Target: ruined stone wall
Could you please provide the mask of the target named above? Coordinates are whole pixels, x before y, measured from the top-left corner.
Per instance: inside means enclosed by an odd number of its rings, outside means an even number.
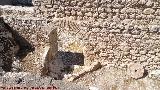
[[[105,65],[119,67],[126,67],[126,65],[133,63],[142,63],[146,69],[154,69],[159,68],[160,59],[159,55],[160,51],[159,46],[160,15],[160,1],[156,0],[97,0],[49,0],[47,1],[35,1],[38,2],[36,11],[37,13],[41,12],[40,17],[46,17],[48,20],[53,22],[53,26],[58,28],[59,33],[59,44],[60,50],[75,52],[82,52],[85,57],[85,65],[89,65],[95,61],[99,61]]]
[[[4,20],[12,29],[14,31],[21,37],[19,37],[16,38],[17,42],[20,46],[19,45],[20,49],[18,50],[17,59],[19,59],[21,62],[23,71],[27,71],[37,73],[41,73],[44,67],[45,60],[49,50],[50,49],[49,38],[50,33],[52,30],[48,28],[47,21],[45,20],[47,19],[34,17],[34,7],[30,7],[14,6],[0,6],[2,14],[1,16]],[[47,26],[47,30],[46,28]]]
[[[34,9],[29,11],[25,10],[19,10],[24,12],[20,13],[15,9],[12,11],[9,9],[9,12],[2,8],[2,13],[4,18],[6,22],[28,40],[33,46],[37,46],[36,43],[43,42],[39,45],[46,46],[42,43],[49,39],[45,39],[45,36],[48,37],[49,31],[56,30],[58,34],[58,47],[60,51],[84,53],[83,54],[85,57],[84,62],[85,60],[85,65],[89,65],[93,63],[91,62],[98,61],[105,65],[119,67],[126,67],[126,65],[133,63],[142,63],[147,70],[159,68],[160,58],[160,50],[159,46],[160,38],[159,32],[160,33],[160,0],[34,0],[33,5],[34,3]],[[37,37],[43,37],[44,41]],[[39,51],[39,48],[35,49]]]

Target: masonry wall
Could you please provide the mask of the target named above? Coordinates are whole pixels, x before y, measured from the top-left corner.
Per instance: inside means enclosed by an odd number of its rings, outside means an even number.
[[[19,36],[23,38],[24,39],[18,38],[20,37],[16,38],[16,39],[20,48],[18,51],[20,52],[18,53],[16,58],[20,60],[22,65],[22,70],[24,71],[28,71],[34,73],[42,73],[44,66],[46,56],[49,45],[49,36],[47,35],[51,34],[47,31],[51,30],[48,28],[46,29],[47,26],[46,21],[44,18],[40,18],[34,17],[34,7],[30,7],[14,6],[0,6],[2,14],[1,16],[5,22],[6,23],[12,28],[12,30],[16,32]]]
[[[44,25],[54,28],[58,31],[58,38],[59,50],[64,51],[77,52],[82,53],[85,57],[85,65],[90,65],[92,62],[97,61],[101,62],[104,65],[119,67],[125,67],[132,63],[142,63],[147,70],[159,68],[160,62],[160,29],[160,1],[156,0],[130,0],[132,1],[126,0],[46,0],[40,1],[42,0],[34,0],[34,13],[30,16],[43,19],[45,23]],[[27,30],[26,24],[23,25],[20,23],[16,27],[14,23],[18,23],[13,19],[20,18],[20,22],[22,22],[22,17],[14,16],[14,15],[5,20],[11,20],[9,23],[13,25],[14,28]],[[33,18],[29,17],[30,22],[34,22]],[[42,23],[35,28],[40,28]],[[33,27],[31,23],[29,29]],[[36,19],[36,25],[38,23]]]
[[[51,0],[47,2],[41,2],[37,8],[36,12],[41,11],[43,16],[47,18],[53,22],[57,23],[56,18],[59,18],[57,27],[59,28],[60,32],[60,37],[59,44],[61,41],[61,49],[68,51],[79,52],[83,51],[85,58],[85,65],[88,65],[95,61],[99,61],[105,65],[119,67],[124,67],[132,63],[142,63],[146,69],[154,69],[159,68],[160,59],[159,55],[160,51],[159,46],[159,38],[160,22],[159,24],[160,16],[160,1],[152,0],[134,0],[130,1],[124,0],[88,0],[90,1],[82,0],[59,0],[51,2]],[[72,49],[76,47],[76,50]],[[53,26],[56,27],[56,24]],[[69,51],[68,46],[70,49]]]

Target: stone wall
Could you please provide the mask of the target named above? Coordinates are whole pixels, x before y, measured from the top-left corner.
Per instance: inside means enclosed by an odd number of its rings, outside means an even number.
[[[48,71],[47,67],[45,70],[45,66],[47,66],[43,63],[48,63],[47,61],[52,59],[54,57],[52,53],[56,53],[57,49],[56,47],[55,49],[53,51],[52,45],[54,45],[55,48],[56,46],[54,42],[54,44],[50,45],[51,40],[53,41],[55,37],[56,36],[52,35],[55,31],[48,27],[47,22],[48,21],[44,19],[46,18],[40,18],[34,17],[34,8],[32,7],[11,6],[1,6],[1,10],[3,19],[12,29],[14,31],[23,38],[23,40],[22,39],[16,38],[17,41],[20,47],[20,50],[18,50],[18,54],[16,54],[16,59],[19,59],[22,66],[22,68],[21,66],[22,71],[28,71],[34,73],[38,73],[42,74],[43,70],[46,72]],[[22,41],[24,40],[27,41],[27,44],[23,42],[25,41]],[[52,38],[50,41],[50,37]],[[25,54],[25,55],[23,54],[24,52]],[[26,53],[27,51],[27,55]],[[54,52],[51,52],[52,51]]]
[[[28,11],[21,9],[22,13],[18,13],[18,10],[12,11],[13,10],[3,8],[2,13],[6,23],[7,23],[17,31],[30,42],[33,46],[37,47],[37,43],[44,42],[39,45],[45,46],[46,42],[40,40],[44,39],[48,42],[46,38],[49,34],[51,30],[56,30],[58,34],[58,47],[60,51],[70,52],[74,52],[83,53],[84,57],[85,65],[89,65],[96,61],[100,61],[103,65],[119,67],[125,67],[130,64],[135,63],[141,63],[147,70],[159,68],[160,62],[160,50],[159,46],[160,30],[160,1],[156,0],[95,0],[33,0],[34,8]],[[41,39],[37,37],[44,37]],[[35,49],[39,51],[39,48]],[[13,16],[14,11],[15,13]],[[40,57],[41,55],[37,56]],[[36,38],[36,40],[33,39]]]
[[[17,5],[28,6],[32,6],[32,0],[1,0],[0,3],[0,5]]]
[[[151,69],[155,69],[159,68],[160,59],[159,55],[160,51],[159,46],[160,20],[160,1],[156,0],[130,0],[132,1],[124,0],[88,0],[90,1],[82,0],[52,0],[44,1],[36,0],[35,3],[36,11],[37,13],[41,12],[38,17],[46,17],[48,20],[53,22],[53,27],[58,27],[59,34],[59,49],[61,50],[75,52],[80,52],[84,54],[85,58],[85,65],[89,65],[95,61],[99,61],[105,65],[119,67],[124,67],[132,63],[142,63],[147,70]]]

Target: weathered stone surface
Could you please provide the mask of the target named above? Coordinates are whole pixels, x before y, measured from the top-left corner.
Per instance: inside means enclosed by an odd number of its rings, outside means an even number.
[[[16,41],[19,46],[19,50],[17,50],[17,54],[14,52],[15,57],[21,61],[22,69],[24,71],[28,71],[34,73],[46,74],[48,71],[48,66],[49,61],[53,60],[56,56],[58,49],[57,38],[57,34],[56,30],[51,30],[51,28],[46,28],[44,27],[40,29],[33,29],[29,28],[26,30],[25,31],[26,27],[19,29],[18,28],[20,27],[16,27],[16,25],[12,28],[14,28],[15,33],[13,33],[13,35],[16,34],[20,35],[15,38],[17,39]],[[39,22],[41,22],[41,20],[37,19],[35,24]],[[14,49],[12,51],[17,49],[12,48]],[[46,25],[45,22],[44,24]],[[6,43],[1,43],[4,44]],[[10,52],[5,52],[8,53]],[[12,38],[11,36],[10,38]],[[2,54],[1,56],[3,56]]]
[[[101,68],[103,66],[99,63],[101,62],[95,62],[90,66],[86,67],[85,66],[83,70],[77,73],[73,73],[72,75],[69,74],[66,79],[71,82],[71,81],[75,81],[74,80],[79,78],[84,75],[90,72],[96,71],[96,70]]]
[[[159,81],[160,77],[160,70],[154,70],[150,71],[148,76],[153,79],[158,79]]]
[[[159,1],[143,0],[133,0],[129,1],[123,0],[114,0],[102,1],[100,2],[96,0],[87,1],[79,0],[68,1],[58,0],[60,1],[52,0],[48,0],[44,1],[38,0],[34,0],[34,7],[17,9],[18,8],[10,6],[6,7],[2,7],[2,16],[9,25],[23,37],[24,37],[33,48],[26,48],[32,51],[27,54],[23,59],[22,66],[24,71],[41,72],[42,66],[47,66],[52,59],[55,60],[56,52],[59,50],[65,52],[81,53],[84,57],[84,61],[83,65],[87,66],[92,65],[92,63],[96,61],[101,63],[101,65],[107,65],[108,67],[112,66],[116,67],[123,68],[132,63],[144,63],[145,61],[144,68],[147,70],[159,69],[160,67],[158,57],[159,59],[159,36],[159,31],[160,20],[158,11],[159,5],[160,7]],[[20,50],[26,45],[20,45]],[[43,71],[47,71],[48,66]],[[52,36],[52,31],[58,35],[53,34]],[[65,56],[64,60],[68,60]]]
[[[142,65],[140,64],[134,63],[136,64],[131,64],[128,69],[128,73],[132,78],[137,79],[142,78],[144,75],[145,71]]]
[[[58,80],[54,80],[53,78],[49,77],[42,77],[38,75],[33,74],[24,72],[17,73],[13,73],[9,72],[11,73],[7,73],[3,76],[0,76],[0,85],[6,87],[6,88],[10,86],[13,87],[20,87],[22,88],[27,87],[29,89],[33,88],[31,87],[36,88],[44,88],[46,89],[48,87],[53,87],[54,89],[67,90],[88,90],[88,87],[86,86],[81,85],[77,85],[73,83],[66,82]]]
[[[146,15],[152,14],[156,11],[155,10],[151,8],[147,8],[142,12]]]
[[[147,76],[141,79],[136,80],[131,78],[128,75],[126,71],[127,70],[115,68],[111,67],[110,68],[104,67],[102,68],[101,69],[89,74],[87,74],[81,78],[80,78],[74,82],[78,85],[86,85],[90,87],[95,87],[100,90],[130,90],[140,89],[145,90],[153,90],[151,89],[159,90],[160,86],[159,85],[159,80],[157,79],[152,79]]]

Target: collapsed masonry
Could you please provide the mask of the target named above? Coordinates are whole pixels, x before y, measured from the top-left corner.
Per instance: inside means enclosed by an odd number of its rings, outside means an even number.
[[[131,66],[141,65],[140,68],[145,68],[146,70],[159,69],[160,67],[160,31],[160,1],[156,0],[134,0],[130,1],[124,0],[33,0],[34,7],[25,7],[17,8],[13,6],[7,6],[9,7],[1,6],[1,15],[4,19],[5,22],[29,42],[35,49],[35,50],[27,54],[27,56],[23,58],[23,66],[25,71],[38,72],[42,72],[43,67],[45,63],[52,60],[58,51],[58,49],[61,51],[83,53],[84,57],[84,65],[86,66],[90,65],[94,62],[98,61],[103,65],[109,66],[120,67],[120,68],[127,67],[131,64],[136,64]]]

